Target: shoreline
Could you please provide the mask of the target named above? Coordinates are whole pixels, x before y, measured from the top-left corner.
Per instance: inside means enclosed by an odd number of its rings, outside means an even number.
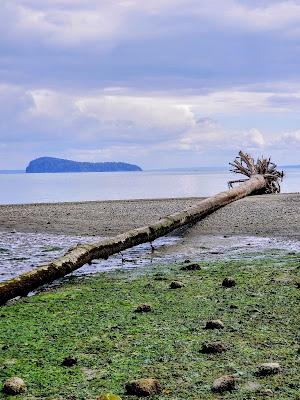
[[[52,203],[46,203],[7,205],[0,205],[0,231],[5,232],[15,231],[25,233],[41,233],[86,236],[113,236],[131,229],[147,225],[172,213],[186,209],[195,205],[204,198],[191,197],[187,198],[120,200]],[[194,240],[200,235],[246,235],[276,237],[282,237],[300,239],[300,193],[283,193],[276,195],[268,195],[250,196],[232,203],[216,211],[188,229],[184,236],[188,240]]]

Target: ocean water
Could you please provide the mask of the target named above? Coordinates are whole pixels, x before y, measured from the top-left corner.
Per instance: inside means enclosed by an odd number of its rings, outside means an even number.
[[[238,177],[231,174],[226,169],[186,169],[188,170],[130,172],[96,173],[63,173],[55,174],[51,173],[35,174],[16,173],[12,174],[0,173],[0,204],[17,204],[84,201],[130,199],[165,198],[209,196],[227,189],[227,182]],[[300,168],[287,168],[285,178],[282,184],[282,192],[300,192]]]

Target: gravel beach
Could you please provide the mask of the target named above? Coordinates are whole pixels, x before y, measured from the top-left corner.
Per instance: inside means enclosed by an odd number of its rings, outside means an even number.
[[[174,199],[110,201],[71,203],[38,204],[24,205],[8,205],[0,206],[0,231],[10,231],[40,233],[64,234],[69,235],[112,236],[130,229],[146,225],[155,221],[167,215],[196,205],[202,199],[198,198],[178,198]],[[217,211],[198,223],[186,232],[187,237],[195,237],[199,235],[253,235],[274,237],[284,237],[300,239],[300,194],[293,193],[286,194],[251,196],[235,202]]]

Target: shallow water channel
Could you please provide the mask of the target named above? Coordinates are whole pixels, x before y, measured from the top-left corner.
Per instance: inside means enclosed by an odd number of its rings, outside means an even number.
[[[205,235],[192,238],[185,237],[184,232],[180,231],[156,240],[151,245],[147,243],[132,248],[112,256],[107,260],[93,260],[90,265],[86,265],[69,275],[79,276],[117,269],[127,269],[171,262],[179,262],[187,259],[192,260],[231,259],[238,259],[246,257],[261,257],[263,252],[283,253],[300,252],[300,241],[286,239],[245,236],[225,236]],[[79,243],[91,243],[96,242],[104,237],[74,236],[29,233],[9,232],[0,232],[0,281],[8,280],[62,255],[71,247]]]

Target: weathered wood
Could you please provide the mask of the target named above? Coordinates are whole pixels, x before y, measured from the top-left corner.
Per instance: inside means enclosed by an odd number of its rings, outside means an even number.
[[[198,205],[183,211],[175,213],[159,220],[148,226],[131,230],[111,238],[103,240],[93,244],[84,244],[78,245],[72,248],[63,256],[52,261],[47,264],[37,267],[31,271],[8,281],[0,283],[0,304],[4,304],[9,300],[18,296],[25,296],[31,291],[36,289],[42,285],[47,284],[70,273],[95,259],[106,259],[110,256],[121,251],[146,242],[151,242],[157,238],[165,235],[176,229],[188,224],[194,223],[223,206],[265,188],[266,181],[263,175],[255,175],[239,186],[220,193],[204,200],[200,201]]]
[[[277,170],[277,165],[272,162],[270,158],[265,158],[257,159],[256,164],[252,157],[248,154],[240,151],[238,156],[233,162],[228,164],[234,168],[230,172],[247,176],[248,179],[255,175],[263,175],[265,179],[266,183],[265,187],[259,193],[280,193],[281,188],[279,182],[284,178],[284,172]],[[233,187],[233,184],[242,182],[243,180],[240,179],[227,182],[229,187]]]

